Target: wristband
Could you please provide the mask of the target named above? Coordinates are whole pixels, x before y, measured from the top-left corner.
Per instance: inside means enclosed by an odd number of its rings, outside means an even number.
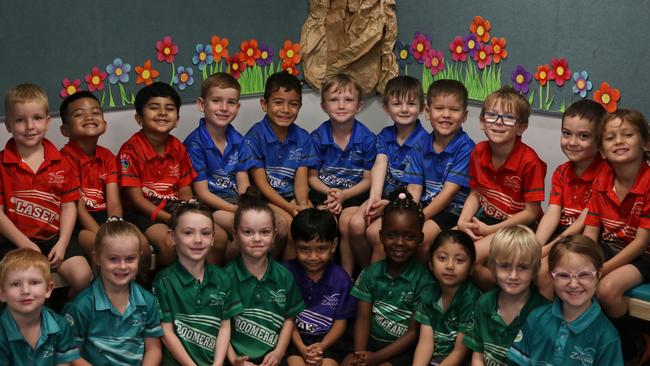
[[[165,197],[152,212],[150,216],[151,222],[156,221],[157,217],[161,210],[165,207],[167,200]]]

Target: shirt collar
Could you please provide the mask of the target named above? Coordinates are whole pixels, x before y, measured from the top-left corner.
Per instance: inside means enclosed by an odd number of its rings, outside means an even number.
[[[293,272],[296,277],[296,282],[300,284],[307,282],[312,282],[317,284],[328,285],[330,276],[332,271],[333,263],[330,261],[325,268],[323,273],[320,279],[315,282],[308,277],[304,268],[298,261],[297,259],[291,259],[289,265],[297,271]]]
[[[634,183],[630,191],[631,192],[638,195],[643,195],[647,190],[648,185],[648,181],[650,181],[650,167],[648,162],[644,158],[644,160],[641,164],[641,166]]]
[[[592,181],[601,173],[603,165],[607,164],[600,154],[598,153],[592,162],[582,174],[578,177],[575,173],[575,166],[576,165],[572,164],[572,169],[570,170],[572,175],[571,179],[575,178],[580,179],[584,181]]]
[[[553,303],[551,311],[554,316],[562,321],[562,322],[567,324],[567,326],[573,333],[577,334],[582,332],[592,324],[601,313],[601,308],[596,298],[592,299],[592,304],[581,314],[574,320],[570,322],[566,323],[562,312],[562,301],[558,298]]]
[[[244,263],[241,254],[236,258],[234,270],[238,280],[238,282],[242,282],[250,278],[257,280],[258,279],[249,272]],[[278,264],[268,255],[267,258],[267,267],[265,272],[262,278],[257,281],[262,282],[269,280],[273,282],[278,282],[277,274],[277,270],[273,267]]]
[[[66,149],[80,161],[81,165],[83,165],[90,161],[94,160],[96,158],[96,154],[92,157],[86,154],[81,147],[77,142],[73,140],[69,140],[69,142],[63,147]]]
[[[95,310],[100,311],[110,310],[112,313],[126,317],[135,311],[135,307],[142,306],[147,306],[142,293],[132,280],[129,284],[130,295],[129,296],[129,303],[123,314],[121,314],[115,309],[104,291],[101,277],[99,277],[94,280],[92,286],[93,296],[95,300]]]
[[[413,147],[421,138],[422,134],[426,134],[426,130],[422,126],[419,118],[416,122],[415,128],[411,134],[406,140],[403,145],[410,147]],[[396,142],[397,138],[397,129],[393,125],[390,131],[391,135],[391,140]]]
[[[1,318],[1,323],[5,326],[5,330],[7,334],[7,339],[10,341],[19,341],[24,339],[24,337],[20,331],[9,309],[8,308],[3,311]],[[37,346],[41,343],[41,339],[45,333],[45,335],[60,333],[61,329],[53,316],[44,306],[41,309],[41,334],[37,342]]]
[[[325,132],[321,137],[321,144],[326,145],[334,145],[335,143],[333,136],[332,124],[331,119],[323,123]],[[351,146],[354,141],[357,141],[359,132],[358,124],[361,123],[355,119],[353,122],[352,130],[348,144],[346,147],[346,149]]]
[[[266,114],[262,121],[263,131],[264,137],[267,142],[272,143],[278,143],[280,142],[277,136],[271,127],[270,122]],[[287,140],[294,142],[298,142],[299,138],[297,132],[297,127],[293,122],[288,128]]]
[[[19,164],[22,160],[22,159],[17,150],[14,138],[12,136],[8,141],[5,147],[3,158],[3,163],[8,163]],[[62,159],[62,156],[54,144],[49,141],[48,139],[44,138],[42,142],[44,149],[44,160],[43,167],[49,165],[49,162],[54,161],[58,161]]]
[[[207,128],[206,123],[204,118],[201,118],[199,122],[199,136],[201,140],[202,145],[207,149],[217,149],[211,136]],[[240,144],[243,138],[237,133],[233,126],[229,124],[226,128],[225,132],[227,144],[224,153],[231,149]]]
[[[503,168],[507,169],[511,171],[516,171],[521,162],[522,157],[525,146],[521,140],[521,137],[517,137],[513,146],[512,150],[508,156],[505,163],[503,164]]]
[[[460,140],[465,133],[464,132],[461,127],[452,138],[452,139],[443,150],[441,153],[448,153],[457,149],[457,146],[460,144]],[[425,147],[424,154],[438,154],[433,148],[433,144],[435,141],[435,132],[432,131],[429,135],[427,146]]]
[[[154,150],[154,149],[144,132],[144,130],[140,130],[140,131],[136,133],[136,138],[142,148],[146,160],[150,160],[154,159],[160,155]],[[164,155],[169,155],[171,147],[169,141],[170,143],[170,136],[168,136],[166,140],[165,145]]]
[[[402,278],[408,281],[411,281],[411,275],[415,270],[418,264],[419,264],[415,258],[412,258],[406,265],[403,269],[398,278]],[[393,279],[389,273],[388,266],[388,260],[386,259],[382,261],[382,272],[384,276],[390,279]]]
[[[186,286],[187,286],[196,281],[195,277],[182,265],[177,258],[173,265],[181,283]],[[204,264],[204,274],[203,279],[201,282],[201,286],[205,286],[208,282],[212,283],[212,278],[211,274],[214,268],[206,262]]]

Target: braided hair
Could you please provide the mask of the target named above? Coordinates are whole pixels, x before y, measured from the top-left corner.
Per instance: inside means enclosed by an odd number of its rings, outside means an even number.
[[[398,212],[413,215],[421,232],[424,224],[424,215],[418,203],[414,202],[412,195],[403,187],[400,187],[389,194],[389,202],[384,209],[382,216],[382,230],[387,217],[391,214]]]

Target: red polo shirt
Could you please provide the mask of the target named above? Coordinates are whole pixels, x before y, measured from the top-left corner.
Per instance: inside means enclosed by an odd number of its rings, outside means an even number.
[[[497,169],[493,168],[490,145],[488,141],[484,141],[477,144],[470,157],[470,188],[476,190],[479,195],[480,204],[484,214],[499,220],[504,220],[524,209],[526,202],[540,202],[544,200],[544,180],[546,172],[546,165],[538,156],[533,149],[525,144],[518,137],[511,152],[503,165]]]
[[[7,143],[5,149],[0,154],[0,161],[2,165],[0,172],[0,202],[4,207],[4,211],[17,228],[33,241],[46,241],[59,235],[61,204],[75,201],[80,198],[78,176],[74,170],[51,142],[46,139],[42,141],[44,149],[44,160],[35,173],[24,163],[16,148],[15,142],[12,137]]]
[[[106,185],[109,183],[117,183],[117,164],[114,153],[105,148],[100,146],[96,146],[96,151],[94,156],[87,155],[76,142],[71,140],[61,149],[61,154],[66,157],[71,165],[79,175],[81,187],[81,196],[86,208],[90,212],[104,211],[107,209],[106,204]]]
[[[189,186],[196,175],[185,147],[176,137],[169,135],[167,139],[163,155],[159,155],[153,148],[142,130],[130,138],[120,149],[118,155],[120,167],[120,186],[125,187],[141,187],[146,198],[150,200],[158,199],[179,200],[178,191],[180,187]]]

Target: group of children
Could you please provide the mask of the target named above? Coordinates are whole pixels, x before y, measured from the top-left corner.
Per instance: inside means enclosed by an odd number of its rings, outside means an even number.
[[[116,155],[96,144],[107,128],[98,99],[91,93],[79,91],[61,104],[62,134],[71,140],[60,152],[44,136],[51,122],[44,90],[30,83],[14,87],[5,96],[6,126],[12,136],[0,157],[0,300],[8,304],[0,319],[0,364],[74,364],[291,365],[434,365],[485,364],[620,365],[623,361],[619,335],[601,310],[614,319],[628,312],[622,294],[633,286],[650,280],[650,171],[645,153],[650,143],[647,120],[639,112],[624,109],[608,115],[595,101],[573,103],[563,115],[560,146],[569,160],[554,171],[548,211],[542,212],[546,165],[522,139],[532,109],[524,97],[505,86],[484,100],[479,123],[488,140],[475,144],[461,128],[467,117],[467,91],[460,81],[440,80],[431,84],[425,97],[419,80],[401,75],[387,82],[382,106],[394,123],[376,135],[355,118],[362,105],[361,88],[347,75],[334,75],[323,84],[320,107],[330,117],[311,134],[294,124],[302,103],[302,83],[288,72],[269,76],[260,105],[266,116],[243,136],[231,125],[239,110],[239,83],[228,74],[218,73],[204,80],[198,106],[205,116],[183,143],[170,134],[179,122],[180,97],[170,85],[156,82],[140,90],[135,97],[136,122],[143,128],[129,139]],[[70,283],[69,299],[60,316],[42,305],[52,292],[50,269],[55,270]],[[147,285],[152,246],[158,271],[149,292],[135,281]],[[433,130],[429,134],[418,120],[423,111]],[[348,320],[353,321],[352,345],[345,342]],[[340,253],[340,266],[334,263],[335,252]]]

